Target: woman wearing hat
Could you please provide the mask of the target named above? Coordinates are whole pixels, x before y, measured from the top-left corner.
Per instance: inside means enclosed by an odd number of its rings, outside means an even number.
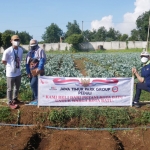
[[[143,66],[141,70],[141,74],[140,76],[138,72],[137,72],[136,68],[132,68],[132,72],[137,78],[139,82],[139,83],[136,84],[136,92],[133,102],[133,106],[137,107],[138,109],[140,106],[139,101],[140,99],[141,91],[144,90],[148,92],[150,92],[150,54],[148,52],[144,51],[141,54],[141,61],[143,64]]]

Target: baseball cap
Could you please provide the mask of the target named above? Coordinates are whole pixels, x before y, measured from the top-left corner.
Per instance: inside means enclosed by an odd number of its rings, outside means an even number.
[[[38,44],[37,40],[31,39],[30,42],[30,46],[36,46]]]
[[[150,56],[150,55],[147,51],[143,51],[141,54],[141,56]]]
[[[11,38],[11,40],[15,40],[16,39],[20,40],[19,36],[17,35],[13,35]]]

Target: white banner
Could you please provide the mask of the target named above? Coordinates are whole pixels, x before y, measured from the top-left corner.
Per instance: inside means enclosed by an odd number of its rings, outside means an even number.
[[[133,90],[134,78],[85,78],[55,77],[43,76],[39,76],[38,81],[38,90],[39,88],[38,95],[38,106],[132,106]]]

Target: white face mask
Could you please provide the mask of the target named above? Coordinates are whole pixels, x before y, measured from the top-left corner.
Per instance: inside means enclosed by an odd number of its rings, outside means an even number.
[[[146,57],[142,57],[141,60],[142,63],[146,63],[149,59]]]
[[[20,42],[18,41],[14,41],[12,42],[13,46],[19,46]]]

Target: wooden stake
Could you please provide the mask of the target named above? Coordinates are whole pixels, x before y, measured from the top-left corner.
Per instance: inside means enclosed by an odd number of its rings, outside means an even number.
[[[150,15],[149,17],[149,21],[148,28],[147,41],[146,51],[148,51],[148,43],[149,35],[150,23]]]

